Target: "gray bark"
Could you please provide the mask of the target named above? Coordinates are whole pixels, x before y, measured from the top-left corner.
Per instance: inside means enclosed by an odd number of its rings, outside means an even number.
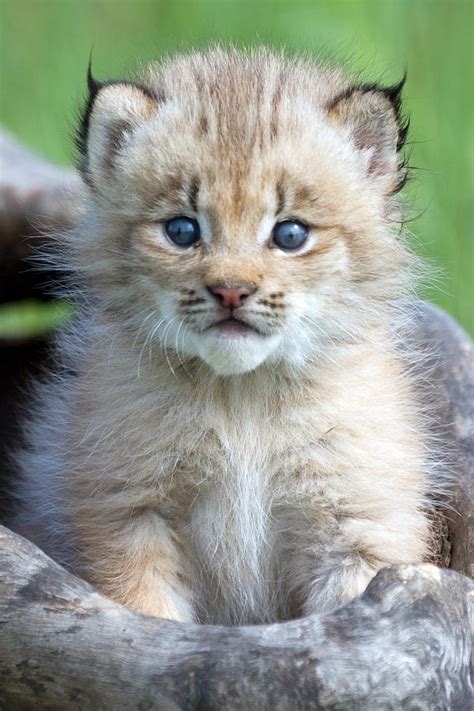
[[[19,144],[10,135],[0,128],[0,254],[2,267],[7,256],[12,262],[27,254],[31,245],[24,237],[43,232],[48,229],[68,226],[74,223],[80,211],[82,196],[82,185],[79,176],[72,170],[55,166]]]
[[[456,484],[449,502],[451,509],[439,511],[439,564],[452,569],[447,571],[430,565],[388,568],[380,572],[363,595],[334,612],[280,624],[241,628],[186,625],[139,615],[99,595],[90,585],[66,572],[29,542],[0,526],[0,709],[115,709],[216,709],[266,710],[321,709],[342,710],[417,709],[465,711],[473,705],[474,664],[472,655],[474,585],[468,577],[474,575],[474,386],[472,341],[451,318],[433,306],[414,303],[415,327],[407,338],[408,346],[435,354],[420,396],[436,406],[435,429],[450,451]],[[58,227],[71,225],[81,208],[81,185],[71,172],[55,168],[0,134],[3,161],[0,186],[0,271],[5,300],[28,294],[23,259],[32,245],[24,237],[38,232],[40,215],[42,225]],[[17,353],[5,345],[0,370],[0,396],[11,421],[17,395],[10,383],[21,382]],[[23,362],[21,373],[38,358],[38,351],[33,349]],[[11,439],[11,430],[0,428],[0,453],[4,439]],[[8,467],[0,461],[0,479]],[[11,505],[4,495],[5,508]]]
[[[258,710],[287,711],[295,709],[430,709],[468,710],[474,698],[471,675],[474,584],[462,575],[428,565],[387,568],[380,572],[363,595],[335,612],[281,624],[236,628],[190,625],[150,618],[126,609],[99,595],[91,586],[67,573],[29,542],[3,529],[1,535],[0,563],[2,595],[0,601],[0,701],[5,709],[163,709]]]
[[[436,307],[422,302],[414,304],[416,328],[411,338],[416,340],[418,347],[429,353],[430,364],[422,360],[422,366],[430,374],[427,382],[425,376],[423,397],[429,401],[429,409],[433,416],[433,429],[439,439],[445,446],[449,456],[451,472],[455,483],[448,503],[451,508],[445,512],[447,528],[447,540],[440,542],[450,548],[446,565],[474,579],[474,350],[472,341],[454,319]]]

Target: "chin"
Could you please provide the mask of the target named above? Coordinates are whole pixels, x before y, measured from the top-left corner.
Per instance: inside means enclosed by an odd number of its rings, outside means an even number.
[[[200,338],[196,345],[197,354],[218,376],[229,376],[241,374],[255,370],[272,356],[278,347],[280,340],[278,336],[247,335],[221,336],[209,334]]]

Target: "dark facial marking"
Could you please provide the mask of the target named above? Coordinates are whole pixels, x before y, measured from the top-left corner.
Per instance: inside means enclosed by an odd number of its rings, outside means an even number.
[[[284,85],[286,81],[286,74],[282,71],[279,76],[279,80],[273,94],[272,99],[271,107],[270,130],[270,136],[273,141],[276,137],[278,132],[278,111],[281,101],[283,90]]]
[[[315,204],[317,201],[314,191],[313,186],[309,185],[299,184],[296,188],[293,197],[294,209],[301,209],[310,204]]]
[[[276,213],[279,214],[283,213],[285,206],[286,202],[285,197],[285,189],[282,177],[276,185],[277,205]]]
[[[183,176],[180,174],[169,173],[161,176],[161,184],[155,193],[154,198],[150,205],[150,209],[157,204],[170,201],[174,203],[176,207],[180,206],[184,209],[189,207],[189,198],[186,190],[184,186]]]
[[[284,308],[284,304],[278,303],[274,301],[269,301],[265,299],[262,299],[258,301],[258,303],[269,308],[273,309],[280,308]]]
[[[193,177],[187,191],[188,195],[189,202],[191,207],[194,212],[197,212],[197,198],[199,191],[199,181],[197,177],[193,175]]]
[[[181,306],[185,307],[188,306],[192,306],[198,304],[205,303],[205,299],[200,297],[195,297],[193,298],[183,299],[179,302]]]

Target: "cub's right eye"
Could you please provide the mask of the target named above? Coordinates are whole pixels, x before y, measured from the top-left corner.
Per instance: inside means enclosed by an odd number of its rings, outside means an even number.
[[[200,228],[198,222],[194,219],[182,216],[171,219],[165,223],[165,231],[168,239],[176,245],[183,248],[189,248],[198,243],[200,239]]]

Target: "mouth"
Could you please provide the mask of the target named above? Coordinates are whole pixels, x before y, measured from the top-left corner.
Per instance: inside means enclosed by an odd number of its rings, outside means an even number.
[[[219,321],[209,326],[207,330],[216,332],[220,335],[227,336],[239,336],[262,335],[258,330],[247,323],[234,317],[230,317]]]

